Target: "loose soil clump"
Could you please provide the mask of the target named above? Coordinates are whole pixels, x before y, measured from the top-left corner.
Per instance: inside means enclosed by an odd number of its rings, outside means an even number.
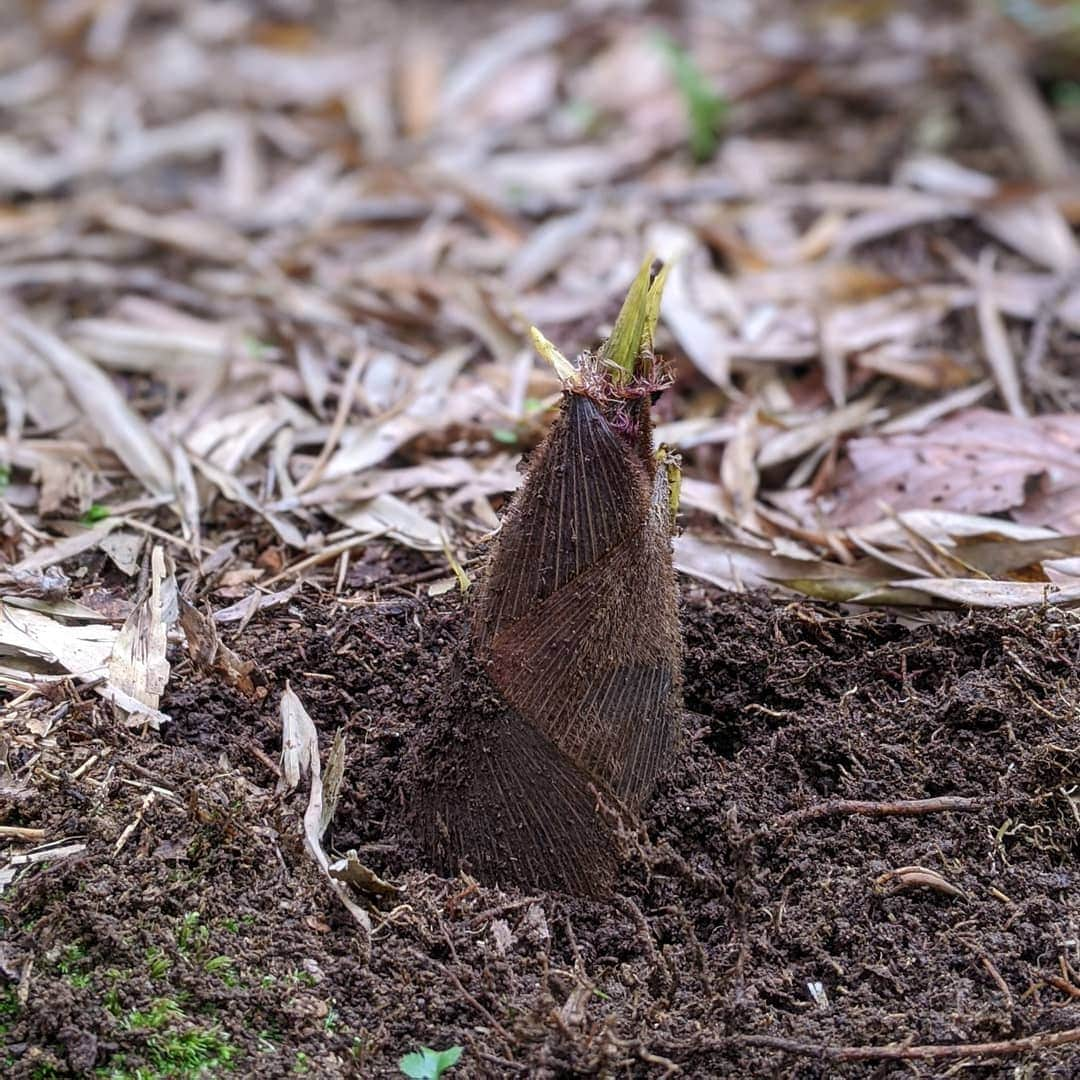
[[[409,828],[407,770],[440,767],[425,736],[446,718],[445,658],[460,648],[464,627],[457,600],[386,599],[347,606],[312,593],[258,619],[228,644],[255,665],[251,695],[196,671],[181,651],[163,707],[174,719],[161,735],[125,731],[93,701],[70,694],[36,704],[23,723],[49,726],[39,785],[8,800],[3,825],[32,825],[87,844],[84,852],[28,869],[4,894],[0,1051],[7,1076],[156,1075],[394,1076],[398,1057],[420,1045],[465,1047],[456,1077],[662,1076],[678,1065],[688,1076],[939,1077],[956,1062],[840,1061],[753,1044],[746,1036],[768,1036],[824,1047],[1005,1041],[1079,1025],[1078,640],[1068,611],[971,615],[911,626],[887,616],[687,589],[683,595],[685,732],[674,763],[643,810],[640,829],[624,829],[612,901],[493,888],[436,874]],[[401,891],[367,898],[375,929],[369,944],[323,882],[301,839],[302,798],[275,794],[281,734],[276,705],[287,678],[317,722],[325,754],[338,728],[347,734],[346,784],[326,845],[357,857]],[[1040,1077],[1077,1076],[1075,1044],[967,1065],[965,1077],[1006,1077],[1023,1061]],[[864,803],[956,799],[882,817]],[[6,762],[22,765],[17,725]]]

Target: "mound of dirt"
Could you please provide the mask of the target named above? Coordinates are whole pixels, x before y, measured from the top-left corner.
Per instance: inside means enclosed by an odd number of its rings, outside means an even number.
[[[405,775],[446,694],[440,661],[464,630],[454,598],[424,604],[401,598],[344,605],[314,597],[262,615],[229,645],[256,664],[250,695],[197,671],[180,652],[164,708],[174,719],[161,735],[125,731],[97,703],[70,695],[20,714],[8,739],[8,765],[22,764],[19,724],[50,725],[35,789],[14,796],[0,816],[5,825],[33,825],[85,849],[28,867],[4,894],[1,969],[12,981],[0,997],[0,1051],[7,1076],[134,1075],[394,1076],[398,1058],[419,1045],[465,1047],[454,1077],[663,1076],[680,1067],[686,1076],[899,1077],[943,1075],[960,1060],[830,1059],[825,1048],[1009,1041],[1080,1025],[1080,889],[1080,788],[1077,641],[1069,613],[970,615],[911,627],[888,617],[690,589],[684,595],[686,727],[677,760],[624,843],[612,901],[493,889],[467,878],[438,877],[409,830]],[[325,752],[338,728],[347,734],[346,784],[326,845],[357,857],[400,891],[366,898],[375,928],[369,943],[324,884],[302,843],[303,797],[275,794],[281,735],[277,701],[288,678],[317,723]],[[964,1076],[1077,1076],[1075,1044],[967,1064]]]

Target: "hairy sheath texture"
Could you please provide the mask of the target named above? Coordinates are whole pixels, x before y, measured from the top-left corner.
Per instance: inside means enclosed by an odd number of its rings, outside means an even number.
[[[608,399],[577,386],[566,388],[559,416],[529,464],[526,477],[508,510],[484,574],[469,605],[469,655],[454,658],[446,675],[452,686],[444,721],[422,753],[423,782],[415,789],[418,833],[442,870],[464,869],[486,882],[563,890],[583,895],[599,895],[610,889],[618,853],[611,815],[599,805],[638,812],[673,748],[680,706],[681,652],[671,548],[672,521],[667,476],[652,454],[648,395]]]

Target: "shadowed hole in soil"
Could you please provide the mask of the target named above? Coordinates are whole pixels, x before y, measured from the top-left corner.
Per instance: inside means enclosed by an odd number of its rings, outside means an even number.
[[[395,599],[346,606],[311,595],[261,617],[228,644],[258,665],[251,699],[194,670],[180,651],[164,707],[174,720],[159,737],[123,731],[96,704],[71,703],[56,726],[57,762],[105,755],[87,785],[59,768],[6,819],[86,838],[82,856],[37,868],[4,894],[9,967],[34,956],[32,1000],[0,1018],[10,1075],[30,1076],[98,1067],[118,1076],[165,1067],[194,1044],[219,1073],[392,1076],[395,1059],[418,1044],[465,1046],[460,1076],[538,1075],[662,1075],[641,1053],[670,1057],[690,1075],[935,1076],[937,1066],[815,1064],[722,1043],[734,1031],[766,1032],[830,1044],[981,1041],[1070,1026],[1077,1008],[1050,980],[1077,962],[1077,678],[1069,613],[973,615],[910,628],[889,617],[687,589],[685,595],[687,737],[644,814],[642,836],[630,837],[610,903],[500,889],[434,875],[407,829],[406,777],[419,737],[447,700],[439,665],[465,630],[454,596],[427,604]],[[371,899],[376,930],[368,961],[353,925],[320,881],[299,837],[303,799],[275,796],[279,695],[288,678],[312,714],[325,750],[339,727],[349,738],[345,789],[327,840],[403,888],[400,897]],[[944,795],[982,798],[977,812],[882,818],[834,815],[738,842],[780,814],[831,798],[891,801]],[[885,872],[914,864],[933,871],[961,893],[875,885]],[[1041,1075],[1069,1075],[1069,1047],[1040,1058]],[[1009,1060],[972,1067],[965,1076],[1012,1076]],[[158,788],[118,855],[116,841]]]

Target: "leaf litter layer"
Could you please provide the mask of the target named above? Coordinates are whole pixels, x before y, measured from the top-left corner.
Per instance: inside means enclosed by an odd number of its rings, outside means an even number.
[[[286,611],[258,616],[257,633],[225,636],[253,662],[252,692],[228,688],[177,652],[175,677],[161,704],[175,719],[160,736],[124,733],[79,699],[28,702],[19,713],[8,764],[35,777],[4,822],[35,821],[52,837],[81,837],[85,850],[47,863],[4,895],[4,967],[16,976],[34,958],[31,1000],[5,1027],[13,1077],[119,1059],[132,1069],[148,1061],[148,1033],[135,1016],[156,1001],[178,1001],[182,1014],[169,1028],[218,1032],[241,1073],[288,1076],[298,1060],[315,1076],[389,1075],[398,1056],[417,1045],[463,1045],[462,1076],[664,1075],[670,1061],[690,1075],[938,1076],[937,1064],[837,1063],[745,1043],[757,1034],[823,1047],[988,1043],[1077,1026],[1077,743],[1075,633],[1069,613],[974,614],[949,624],[907,627],[881,614],[853,615],[692,589],[685,594],[687,740],[644,812],[641,829],[624,834],[612,901],[597,902],[433,876],[408,824],[406,772],[416,764],[417,745],[460,707],[446,691],[463,632],[455,602],[391,599],[346,610],[300,599]],[[289,678],[318,726],[324,760],[334,731],[346,732],[345,784],[326,845],[356,855],[394,890],[363,895],[374,927],[369,949],[303,849],[299,804],[276,794],[281,737],[276,696]],[[69,768],[97,756],[115,768],[78,801]],[[1067,1045],[1034,1058],[1041,1075],[1068,1077],[1076,1056]],[[49,732],[41,757],[23,764],[22,737],[37,724]],[[980,1059],[969,1075],[1012,1076],[1013,1062]],[[928,812],[892,806],[898,800],[931,800]],[[117,838],[142,809],[137,826],[118,852]]]
[[[460,1073],[573,1072],[689,1073],[900,1074],[901,1048],[875,1070],[812,1057],[912,1036],[915,1045],[1005,1041],[1005,1054],[1035,1053],[1029,1032],[1076,1029],[1076,719],[1065,606],[1080,599],[1076,411],[1076,36],[1066,5],[631,5],[468,5],[190,3],[8,4],[0,15],[0,273],[2,749],[2,1065],[33,1076],[56,1069],[214,1067],[333,1075],[388,1070],[419,1044],[467,1046]],[[403,828],[418,731],[452,723],[442,667],[461,642],[449,618],[400,605],[348,608],[449,577],[445,564],[401,563],[401,546],[468,561],[518,481],[514,459],[544,438],[559,384],[525,345],[534,321],[563,346],[595,342],[648,247],[673,264],[656,335],[677,381],[658,406],[658,437],[681,448],[686,471],[678,567],[721,588],[886,606],[1033,609],[912,628],[827,607],[768,608],[758,599],[687,610],[687,747],[651,803],[606,907],[437,879]],[[286,678],[317,720],[330,795],[333,729],[353,732],[336,829],[319,841],[323,815],[273,795]],[[346,919],[311,851],[371,895],[373,938]],[[1072,1075],[1068,1046],[1031,1064]],[[746,1038],[800,1043],[771,1053]],[[889,471],[910,452],[910,476]]]

